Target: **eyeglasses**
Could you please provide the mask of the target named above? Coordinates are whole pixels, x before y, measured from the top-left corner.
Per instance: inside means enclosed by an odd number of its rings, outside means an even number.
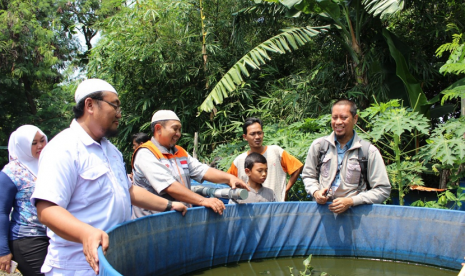
[[[94,99],[96,100],[105,102],[114,108],[116,112],[116,114],[120,114],[121,112],[121,106],[119,105],[117,105],[102,99]]]

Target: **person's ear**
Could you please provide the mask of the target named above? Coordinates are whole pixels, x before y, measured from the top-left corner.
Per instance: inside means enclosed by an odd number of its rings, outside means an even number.
[[[90,114],[93,114],[94,112],[94,108],[96,104],[92,98],[86,98],[84,104],[84,110],[88,110],[86,111]]]
[[[244,134],[242,135],[242,136],[245,141],[247,136],[248,135]]]
[[[245,172],[247,176],[250,176],[251,172],[251,170],[247,168],[245,168]]]
[[[156,132],[160,131],[162,127],[161,124],[157,124],[154,126],[155,132]]]
[[[358,115],[357,113],[354,117],[354,122],[355,120],[354,124],[356,124],[358,120]]]

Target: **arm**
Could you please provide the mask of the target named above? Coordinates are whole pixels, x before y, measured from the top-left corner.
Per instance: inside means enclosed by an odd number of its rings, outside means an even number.
[[[168,204],[168,200],[151,193],[144,189],[138,186],[132,185],[129,191],[131,198],[131,203],[136,206],[146,209],[162,212],[166,210]],[[181,212],[183,216],[187,211],[187,207],[183,204],[179,202],[172,202],[172,206],[170,210],[175,210]]]
[[[291,175],[287,183],[285,191],[285,196],[284,201],[287,201],[288,193],[297,180],[303,168],[303,164],[296,158],[288,153],[287,151],[283,150],[282,149],[281,158],[281,165],[284,171]]]
[[[5,271],[10,272],[10,264],[12,257],[8,244],[9,220],[9,215],[12,208],[13,204],[17,191],[16,186],[6,174],[0,171],[0,185],[2,188],[2,193],[0,193],[0,271]]]
[[[173,176],[171,170],[164,165],[147,149],[139,149],[135,158],[133,172],[136,183],[139,177],[144,177],[158,194],[165,192],[178,201],[207,207],[220,214],[225,208],[223,202],[215,198],[207,199],[193,192],[185,186],[177,181]],[[202,174],[202,169],[199,169],[199,174]],[[164,206],[166,209],[166,204]]]
[[[77,219],[65,209],[51,202],[43,200],[36,200],[37,213],[40,221],[58,235],[67,240],[83,244],[83,251],[87,261],[94,271],[98,274],[99,268],[98,263],[99,261],[97,251],[98,246],[101,245],[104,252],[105,253],[109,245],[108,235],[103,231],[93,227]]]
[[[317,200],[315,192],[320,190],[320,186],[318,176],[317,168],[318,162],[318,156],[320,145],[319,140],[325,138],[321,138],[314,141],[311,146],[310,146],[302,172],[302,179],[304,183],[306,192]]]
[[[232,189],[239,188],[245,189],[249,191],[250,191],[249,187],[240,179],[233,175],[213,168],[209,168],[203,177],[203,179],[211,182],[218,183],[225,183],[229,185]]]
[[[248,186],[240,179],[236,176],[232,174],[221,171],[214,168],[209,167],[204,164],[200,163],[197,159],[193,158],[189,154],[188,160],[190,176],[194,179],[200,182],[200,181],[205,180],[216,183],[225,183],[229,185],[233,189],[237,188],[241,188],[249,190]]]
[[[190,190],[180,183],[176,181],[168,186],[165,190],[168,194],[174,198],[179,201],[206,207],[211,209],[217,213],[222,214],[225,207],[222,201],[216,198],[206,198]]]
[[[233,162],[227,172],[228,173],[233,175],[237,177],[238,177],[238,172],[237,168],[234,163],[235,162]]]
[[[303,168],[302,166],[301,168],[297,170],[293,173],[291,175],[288,181],[286,186],[285,197],[285,201],[287,201],[288,197],[288,193],[297,180]]]

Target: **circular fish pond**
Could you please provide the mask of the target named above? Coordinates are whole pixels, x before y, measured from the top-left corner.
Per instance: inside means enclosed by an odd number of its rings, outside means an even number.
[[[465,253],[465,212],[422,208],[379,205],[364,205],[351,208],[342,214],[336,215],[329,211],[327,205],[319,205],[313,202],[287,202],[283,203],[262,203],[235,205],[227,205],[223,216],[203,207],[190,208],[185,217],[174,211],[149,216],[124,223],[109,230],[110,246],[105,257],[99,247],[100,275],[180,275],[201,269],[228,263],[268,258],[299,256],[340,256],[360,258],[371,258],[410,262],[459,270]]]

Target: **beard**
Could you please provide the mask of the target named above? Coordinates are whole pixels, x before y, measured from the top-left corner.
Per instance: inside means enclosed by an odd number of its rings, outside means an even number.
[[[335,132],[335,137],[339,140],[345,137],[345,133],[341,135],[337,135]]]
[[[117,136],[119,132],[118,128],[114,129],[110,129],[106,130],[104,137],[109,138],[115,137]]]

